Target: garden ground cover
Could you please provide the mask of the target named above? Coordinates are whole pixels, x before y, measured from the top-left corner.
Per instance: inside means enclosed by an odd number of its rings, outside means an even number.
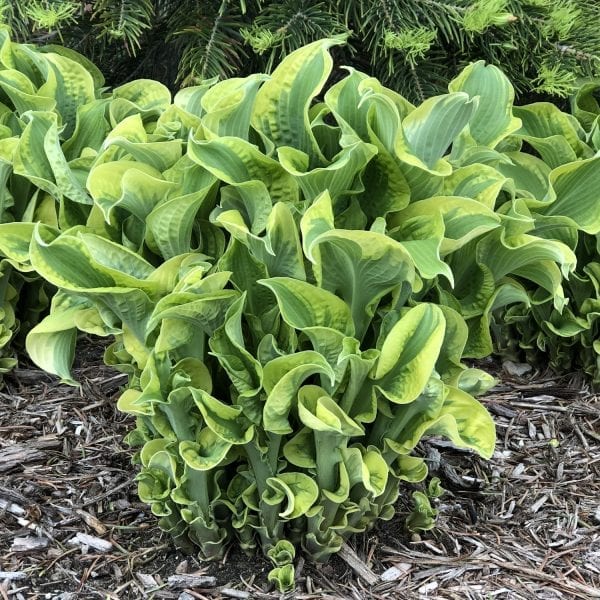
[[[349,541],[350,545],[376,581],[372,586],[356,575],[345,560],[336,555],[327,565],[314,566],[301,558],[297,570],[298,584],[294,599],[468,598],[544,599],[600,597],[600,402],[579,379],[528,373],[521,378],[509,374],[491,361],[483,366],[502,381],[482,401],[495,418],[498,436],[495,455],[487,462],[435,440],[419,446],[420,453],[428,458],[430,470],[448,491],[440,500],[437,529],[418,538],[405,532],[403,524],[407,508],[401,501],[411,495],[403,492],[395,519]],[[57,384],[56,380],[26,363],[7,377],[0,401],[0,597],[21,599],[170,598],[177,599],[278,598],[264,583],[271,565],[261,557],[249,558],[232,548],[220,562],[202,564],[176,550],[167,534],[161,533],[148,507],[138,501],[130,463],[131,453],[121,441],[131,426],[130,418],[116,411],[116,396],[126,377],[103,365],[99,341],[82,344],[75,373],[82,386],[80,390]],[[184,578],[179,576],[177,589],[168,585],[170,576],[197,573],[216,578],[201,587],[186,588]],[[93,548],[104,539],[106,552]]]

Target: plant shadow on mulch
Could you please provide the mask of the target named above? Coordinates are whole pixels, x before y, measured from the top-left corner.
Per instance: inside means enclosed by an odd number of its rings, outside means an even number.
[[[511,599],[600,598],[600,403],[581,381],[536,373],[520,379],[509,375],[492,361],[484,365],[502,381],[482,401],[496,418],[498,438],[495,455],[488,463],[468,452],[458,451],[442,440],[431,440],[419,447],[447,491],[438,504],[440,516],[436,530],[414,537],[403,528],[411,489],[402,489],[396,518],[350,540],[344,560],[337,556],[323,566],[299,559],[297,566],[297,591],[288,596],[301,599],[437,598],[442,599],[506,598]],[[222,561],[205,565],[179,552],[156,526],[156,519],[137,498],[130,450],[121,442],[133,421],[116,410],[116,396],[127,378],[102,364],[102,343],[96,340],[81,344],[75,371],[82,388],[67,387],[25,362],[6,378],[0,394],[0,598],[25,599],[165,598],[169,599],[278,598],[265,579],[270,567],[263,557],[248,557],[233,547]],[[185,573],[215,577],[210,587],[185,587],[185,578],[169,579]]]

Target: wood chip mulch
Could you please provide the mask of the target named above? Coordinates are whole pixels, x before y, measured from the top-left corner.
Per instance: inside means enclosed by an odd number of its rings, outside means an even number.
[[[600,598],[600,401],[581,381],[530,373],[517,377],[512,369],[497,372],[502,382],[483,399],[496,420],[498,440],[494,458],[487,462],[435,439],[419,447],[447,491],[438,503],[439,521],[435,531],[411,536],[403,527],[411,489],[403,490],[395,519],[351,540],[328,564],[316,566],[301,558],[297,565],[298,583],[294,598],[305,600],[368,599],[579,599]],[[97,345],[88,344],[76,373],[82,389],[65,386],[27,364],[6,377],[0,396],[0,598],[4,600],[139,599],[213,600],[280,597],[265,583],[270,564],[260,557],[247,557],[233,548],[223,561],[207,565],[180,553],[156,526],[156,519],[136,497],[131,452],[122,442],[133,421],[116,411],[115,400],[126,377],[104,366]]]

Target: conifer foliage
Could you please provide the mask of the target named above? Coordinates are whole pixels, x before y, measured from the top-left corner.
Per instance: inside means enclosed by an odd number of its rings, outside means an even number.
[[[207,79],[270,70],[283,56],[306,43],[327,36],[349,34],[349,45],[339,52],[338,62],[370,73],[414,101],[445,91],[448,80],[470,61],[480,59],[504,68],[522,101],[536,96],[565,97],[574,91],[578,77],[600,74],[600,3],[583,0],[369,0],[205,0],[29,0],[0,0],[0,19],[11,26],[16,39],[47,44],[61,42],[87,55],[112,77],[110,83],[117,84],[138,77],[155,77],[173,88]]]

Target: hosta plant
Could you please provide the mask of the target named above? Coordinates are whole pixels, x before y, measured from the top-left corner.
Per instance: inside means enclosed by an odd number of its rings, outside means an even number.
[[[119,124],[133,114],[143,128],[143,119],[157,118],[170,103],[170,93],[156,82],[137,82],[106,93],[103,88],[103,77],[91,63],[73,51],[58,47],[38,48],[12,42],[6,30],[0,29],[0,221],[4,224],[0,242],[0,374],[15,365],[13,342],[22,340],[46,309],[54,288],[36,274],[29,263],[27,251],[21,252],[12,246],[15,239],[30,236],[34,222],[40,222],[62,229],[80,225],[120,240],[132,226],[129,222],[104,221],[100,206],[95,205],[94,186],[86,183],[92,166],[119,156],[118,141],[109,138],[109,132],[118,137]]]
[[[584,84],[572,100],[572,114],[567,114],[546,103],[538,103],[519,109],[524,125],[517,133],[537,151],[543,162],[545,172],[549,174],[549,194],[561,189],[573,197],[573,202],[556,202],[547,208],[541,203],[532,204],[536,213],[541,208],[550,218],[536,214],[537,234],[545,237],[554,236],[569,245],[577,257],[577,269],[564,284],[567,305],[559,311],[546,296],[537,291],[531,297],[535,299],[529,311],[518,305],[509,308],[503,316],[503,322],[509,325],[496,328],[499,351],[508,356],[523,357],[536,364],[542,360],[552,368],[558,371],[581,369],[588,374],[595,385],[600,384],[600,195],[598,186],[600,182],[600,110],[596,96],[600,85],[596,80]],[[535,198],[535,184],[522,184]],[[586,178],[577,177],[585,170]]]
[[[79,159],[79,152],[87,146],[100,145],[109,128],[101,126],[105,102],[99,99],[103,80],[87,61],[74,52],[58,48],[44,50],[12,42],[6,29],[0,29],[0,223],[42,221],[54,225],[71,220],[84,222],[83,215],[92,200],[78,180],[76,171],[67,162]],[[19,274],[20,265],[5,259],[0,249],[0,373],[7,372],[15,363],[12,343],[18,330],[25,334],[39,319],[39,315],[48,306],[47,297],[51,290],[34,274]]]
[[[293,583],[292,559],[298,546],[320,561],[337,551],[345,538],[391,516],[400,481],[419,482],[427,475],[426,465],[411,453],[423,435],[441,435],[488,458],[494,450],[494,428],[490,417],[474,397],[494,384],[492,377],[462,364],[463,356],[485,356],[491,352],[490,326],[501,308],[550,300],[559,312],[565,305],[562,280],[576,264],[571,242],[559,234],[565,221],[583,229],[593,215],[579,210],[578,197],[597,184],[584,147],[565,172],[528,153],[510,84],[497,68],[473,63],[450,86],[450,92],[415,106],[374,79],[352,69],[325,90],[332,63],[328,49],[340,40],[322,40],[290,54],[272,75],[213,81],[180,91],[172,101],[167,90],[150,82],[133,82],[113,92],[106,113],[111,130],[100,144],[85,151],[85,161],[67,164],[92,201],[85,223],[0,225],[1,250],[13,263],[37,273],[58,289],[49,316],[27,336],[27,349],[35,362],[69,382],[77,330],[114,337],[105,360],[129,374],[129,383],[118,402],[120,410],[135,415],[137,426],[128,439],[137,449],[139,494],[181,545],[198,547],[202,558],[216,558],[233,539],[249,552],[258,545],[274,561],[273,579],[282,590]],[[422,493],[415,498],[422,518],[412,518],[418,528],[429,528],[432,514]]]

